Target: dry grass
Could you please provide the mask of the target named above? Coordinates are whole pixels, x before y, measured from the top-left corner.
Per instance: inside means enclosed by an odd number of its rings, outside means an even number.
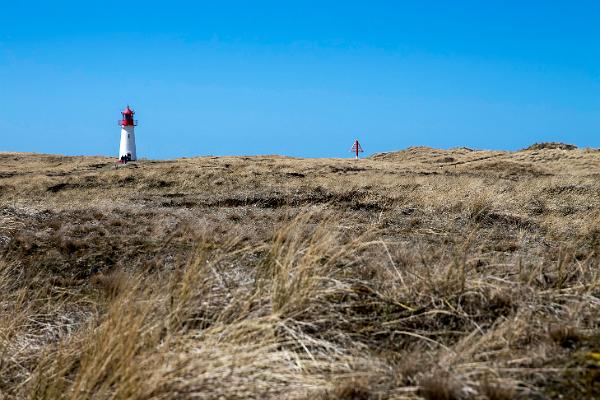
[[[552,144],[538,145],[517,153],[416,148],[360,160],[309,160],[278,157],[217,157],[163,161],[142,161],[117,169],[109,159],[0,153],[0,399],[142,399],[217,398],[328,399],[413,399],[595,398],[600,395],[600,271],[600,200],[600,153]]]

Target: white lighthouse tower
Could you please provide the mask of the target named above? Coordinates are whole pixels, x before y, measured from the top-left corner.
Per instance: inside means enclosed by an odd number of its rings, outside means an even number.
[[[121,135],[119,155],[119,159],[122,161],[136,161],[137,159],[135,139],[134,128],[137,124],[137,120],[132,119],[135,113],[128,105],[124,111],[122,111],[122,119],[118,122],[122,129],[121,130]]]

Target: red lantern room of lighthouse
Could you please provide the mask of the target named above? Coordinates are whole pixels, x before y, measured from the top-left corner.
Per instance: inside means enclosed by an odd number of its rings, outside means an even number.
[[[125,110],[121,112],[122,116],[122,118],[119,124],[122,126],[137,126],[137,121],[133,119],[133,117],[135,113],[134,111],[130,109],[129,105],[128,105]]]

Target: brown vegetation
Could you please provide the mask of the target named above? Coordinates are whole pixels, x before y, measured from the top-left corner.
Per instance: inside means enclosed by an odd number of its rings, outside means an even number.
[[[0,399],[180,399],[407,399],[597,398],[600,394],[600,182],[600,153],[595,150],[540,146],[522,151],[512,152],[412,148],[363,160],[301,159],[278,157],[211,157],[165,161],[142,161],[119,168],[108,158],[0,153]]]

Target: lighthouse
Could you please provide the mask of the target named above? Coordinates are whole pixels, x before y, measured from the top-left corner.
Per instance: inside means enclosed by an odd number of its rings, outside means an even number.
[[[119,160],[133,161],[137,160],[134,128],[137,124],[137,120],[133,119],[135,113],[128,105],[125,110],[121,112],[122,118],[119,122],[121,129],[121,135],[119,155]]]

